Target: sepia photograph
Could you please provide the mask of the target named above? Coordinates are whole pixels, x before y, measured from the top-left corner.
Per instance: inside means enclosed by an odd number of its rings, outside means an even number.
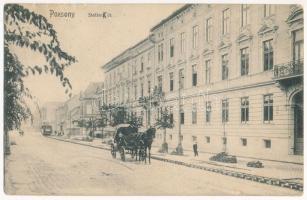
[[[290,1],[282,4],[272,3],[268,4],[235,2],[163,3],[87,3],[6,3],[2,5],[3,17],[3,123],[3,191],[5,196],[163,196],[289,196],[302,197],[304,184],[304,3],[298,4]]]

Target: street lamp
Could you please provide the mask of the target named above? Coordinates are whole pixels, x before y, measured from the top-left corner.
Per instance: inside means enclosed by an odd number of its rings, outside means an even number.
[[[183,78],[184,78],[182,70],[180,70],[179,73],[179,79],[178,81],[179,85],[178,83],[179,88],[178,93],[178,109],[179,107],[178,112],[178,146],[176,147],[176,151],[178,155],[183,155],[183,148],[181,138],[182,138],[181,127],[181,90],[183,87]]]

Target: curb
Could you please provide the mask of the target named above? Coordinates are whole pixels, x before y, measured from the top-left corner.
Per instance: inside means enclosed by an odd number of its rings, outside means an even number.
[[[291,189],[299,191],[303,191],[303,184],[299,183],[292,182],[280,179],[274,178],[265,177],[246,173],[228,170],[208,167],[183,162],[159,157],[155,156],[151,156],[151,159],[174,164],[188,167],[203,170],[220,174],[233,177],[239,178],[256,182],[270,185],[282,187]],[[78,142],[65,139],[61,139],[52,137],[46,137],[53,139],[65,142],[77,144],[105,150],[111,150],[108,148],[100,147],[88,144],[86,144]]]

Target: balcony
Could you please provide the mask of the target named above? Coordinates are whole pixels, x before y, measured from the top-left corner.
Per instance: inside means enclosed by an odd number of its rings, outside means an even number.
[[[274,78],[275,80],[290,79],[301,76],[303,76],[304,60],[302,59],[300,60],[292,61],[287,63],[276,65],[274,67]]]
[[[304,61],[302,58],[301,60],[297,60],[282,64],[275,65],[274,68],[274,78],[272,78],[282,86],[287,87],[288,87],[294,84],[301,83],[302,83],[303,77],[304,65]]]

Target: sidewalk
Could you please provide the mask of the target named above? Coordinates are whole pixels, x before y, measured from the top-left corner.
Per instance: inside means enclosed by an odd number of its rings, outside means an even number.
[[[295,183],[303,184],[303,171],[304,165],[290,163],[271,161],[261,161],[265,168],[254,168],[246,166],[247,162],[253,161],[255,159],[241,158],[242,157],[237,158],[238,163],[225,163],[221,162],[211,161],[208,159],[214,154],[204,153],[199,153],[199,157],[194,157],[193,152],[191,151],[185,151],[183,156],[174,155],[163,153],[158,152],[159,147],[152,147],[151,153],[154,157],[176,161],[208,168],[231,171],[270,178],[282,180]],[[101,139],[95,139],[91,142],[84,141],[78,140],[66,139],[65,140],[96,147],[102,148],[107,150],[111,147],[107,144],[103,144]],[[63,137],[56,137],[60,139],[64,139]],[[169,149],[170,153],[174,149]]]
[[[303,172],[304,166],[299,164],[288,163],[271,161],[261,161],[265,168],[257,168],[247,167],[247,163],[251,161],[258,161],[255,159],[249,159],[245,158],[237,157],[237,163],[226,163],[214,161],[210,161],[209,158],[215,154],[203,153],[199,153],[199,157],[194,157],[194,153],[191,151],[184,151],[184,156],[173,155],[162,153],[158,153],[158,146],[152,149],[153,154],[164,158],[173,159],[197,165],[206,166],[222,169],[241,172],[259,176],[274,178],[283,180],[287,180],[292,182],[303,183]]]

